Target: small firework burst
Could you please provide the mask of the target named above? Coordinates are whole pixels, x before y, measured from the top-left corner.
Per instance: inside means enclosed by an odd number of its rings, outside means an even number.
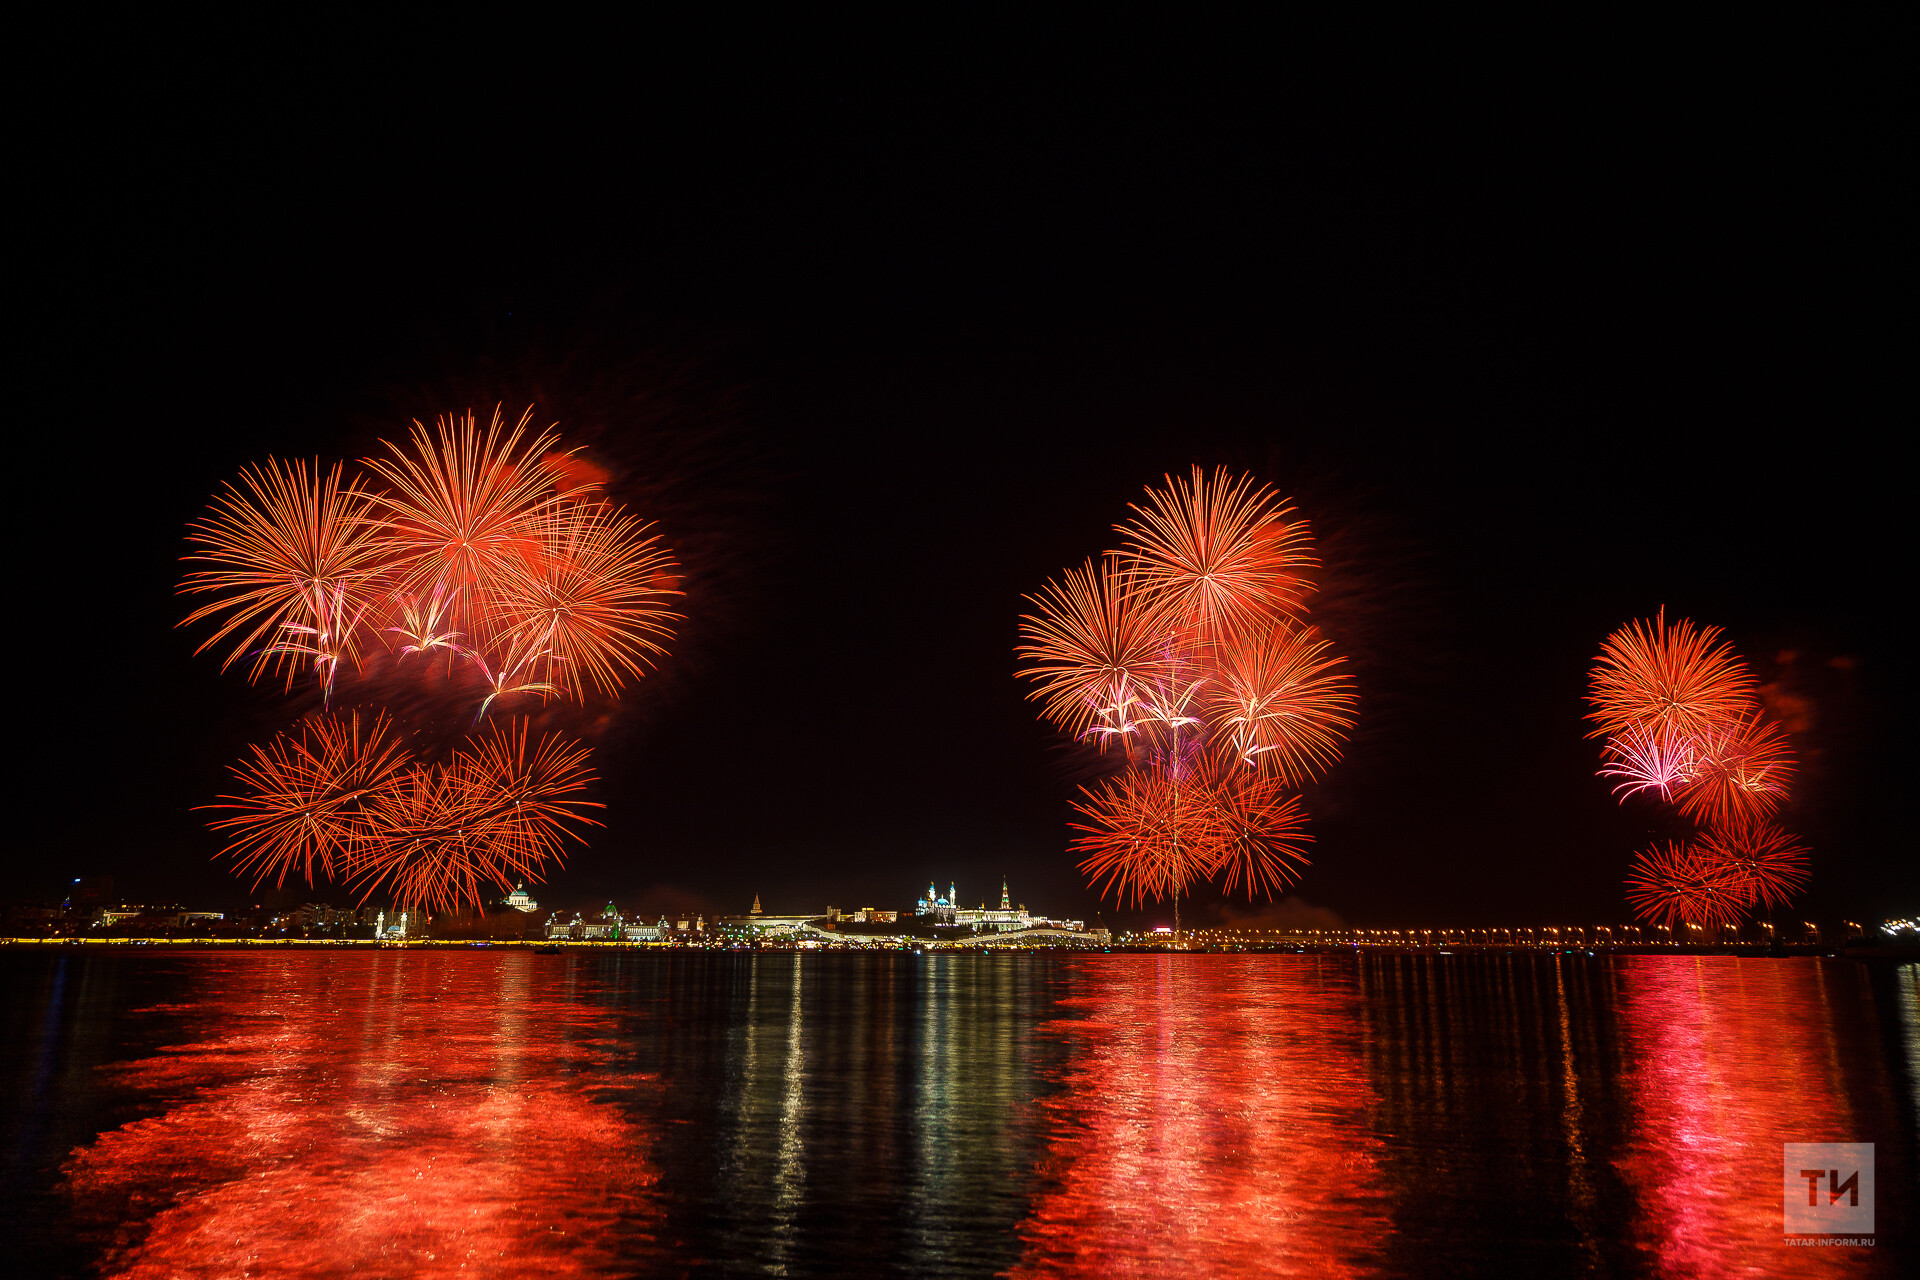
[[[1762,821],[1739,821],[1712,828],[1700,838],[1699,847],[1703,856],[1718,863],[1730,876],[1740,892],[1744,906],[1782,907],[1804,888],[1809,874],[1809,852],[1777,825]]]
[[[1735,871],[1725,861],[1694,846],[1676,841],[1643,850],[1636,857],[1626,881],[1628,899],[1641,919],[1671,927],[1690,922],[1714,930],[1738,921],[1746,910],[1744,888]]]

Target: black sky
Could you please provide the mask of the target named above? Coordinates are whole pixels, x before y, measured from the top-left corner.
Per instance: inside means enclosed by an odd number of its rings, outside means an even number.
[[[1348,757],[1309,798],[1318,845],[1299,895],[1356,923],[1386,925],[1619,919],[1626,861],[1666,820],[1609,799],[1581,720],[1585,667],[1608,630],[1660,606],[1721,625],[1767,681],[1806,705],[1793,827],[1816,849],[1810,909],[1826,915],[1920,913],[1907,814],[1904,450],[1912,412],[1892,373],[1912,341],[1895,299],[1896,168],[1879,81],[1838,73],[1828,48],[1740,63],[1654,56],[1473,58],[1440,71],[1348,41],[1317,58],[1269,32],[1167,48],[1142,31],[1124,52],[1041,38],[778,69],[691,71],[657,49],[625,78],[596,70],[516,89],[470,73],[455,86],[375,59],[346,76],[206,58],[194,75],[103,67],[33,117],[21,166],[32,234],[22,237],[16,547],[26,571],[15,615],[16,892],[53,895],[73,875],[111,873],[126,896],[240,902],[196,814],[245,745],[290,720],[294,704],[194,656],[174,592],[185,524],[242,464],[270,455],[351,458],[434,411],[530,405],[615,471],[615,489],[686,556],[690,620],[672,661],[597,733],[609,824],[541,896],[556,902],[901,905],[931,878],[1061,912],[1095,909],[1063,850],[1074,767],[1011,676],[1020,595],[1104,547],[1143,485],[1195,463],[1249,469],[1301,502],[1329,558],[1321,620],[1354,657],[1365,719]]]

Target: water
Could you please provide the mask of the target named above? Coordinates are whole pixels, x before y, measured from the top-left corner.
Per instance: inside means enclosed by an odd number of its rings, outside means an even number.
[[[166,1276],[1202,1274],[1245,1275],[1896,1275],[1912,1266],[1920,1048],[1920,971],[1844,961],[1655,957],[572,954],[391,952],[0,954],[9,1269],[16,1274]],[[1788,1248],[1780,1238],[1783,1141],[1875,1142],[1878,1243],[1872,1249]]]

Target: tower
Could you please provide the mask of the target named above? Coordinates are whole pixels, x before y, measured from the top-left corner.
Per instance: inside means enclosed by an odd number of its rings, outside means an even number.
[[[756,892],[753,902],[750,914],[755,916],[764,915],[760,898]]]
[[[1010,898],[1009,896],[1007,882],[1003,875],[1002,896],[999,909],[1003,911],[1011,910]]]

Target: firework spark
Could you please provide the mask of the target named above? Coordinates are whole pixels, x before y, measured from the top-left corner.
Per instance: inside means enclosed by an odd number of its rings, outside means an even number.
[[[325,473],[301,460],[285,464],[271,457],[264,466],[250,467],[216,499],[207,517],[190,525],[189,542],[199,548],[185,559],[214,567],[191,570],[180,590],[214,597],[188,614],[182,626],[225,613],[213,634],[197,648],[198,653],[237,636],[234,650],[222,661],[223,670],[250,652],[254,656],[250,679],[275,666],[284,667],[290,683],[297,668],[310,659],[329,682],[340,659],[353,657],[353,630],[364,607],[363,597],[382,567],[369,494],[343,479],[339,465]]]
[[[1599,737],[1649,726],[1666,726],[1688,735],[1700,735],[1744,714],[1752,704],[1754,680],[1716,627],[1699,628],[1687,618],[1667,625],[1663,608],[1654,620],[1636,620],[1612,634],[1603,645],[1592,674],[1589,717],[1598,725],[1591,736]]]
[[[1698,737],[1698,762],[1679,794],[1680,811],[1702,821],[1725,822],[1766,817],[1785,799],[1794,770],[1793,753],[1783,730],[1754,711],[1743,717],[1717,727]]]
[[[1197,466],[1188,480],[1167,476],[1165,489],[1148,489],[1145,503],[1131,504],[1137,517],[1115,528],[1129,539],[1128,555],[1137,570],[1139,590],[1161,597],[1183,623],[1207,637],[1222,637],[1273,613],[1297,614],[1311,588],[1304,572],[1315,564],[1305,521],[1287,521],[1292,509],[1269,488],[1218,469],[1210,478]]]
[[[1632,726],[1608,741],[1603,749],[1604,762],[1599,775],[1617,781],[1614,792],[1622,797],[1655,791],[1669,802],[1675,793],[1693,779],[1698,763],[1698,751],[1691,737],[1667,725]]]
[[[1700,840],[1701,855],[1720,865],[1737,888],[1745,906],[1763,905],[1769,908],[1782,907],[1804,887],[1809,873],[1809,853],[1778,826],[1767,822],[1739,821],[1710,829]]]
[[[221,854],[236,859],[236,872],[251,872],[256,886],[271,875],[277,888],[296,871],[311,885],[317,877],[344,878],[352,874],[358,859],[379,831],[373,812],[377,799],[410,767],[409,755],[393,736],[390,722],[379,716],[363,731],[361,720],[319,716],[304,721],[295,732],[278,735],[267,747],[251,747],[252,759],[232,768],[243,793],[220,797],[225,802],[208,808],[233,811],[233,816],[212,822],[213,830],[231,833],[232,839]]]
[[[1737,872],[1723,859],[1709,854],[1699,848],[1678,841],[1644,850],[1637,855],[1627,879],[1627,898],[1642,919],[1673,926],[1686,922],[1714,929],[1736,922],[1743,914],[1746,906],[1744,886]]]
[[[1026,662],[1022,675],[1036,682],[1028,697],[1043,700],[1047,715],[1071,734],[1100,736],[1136,721],[1140,698],[1165,680],[1168,664],[1164,635],[1152,610],[1142,606],[1130,572],[1118,557],[1108,556],[1065,572],[1062,581],[1047,583],[1039,595],[1027,597],[1039,612],[1021,618],[1022,643],[1015,652]]]
[[[1355,697],[1350,680],[1340,669],[1342,661],[1314,628],[1279,623],[1260,636],[1226,647],[1220,658],[1219,675],[1212,688],[1211,718],[1218,727],[1215,747],[1221,758],[1273,771],[1296,787],[1316,776],[1338,759],[1345,733],[1354,723]]]

